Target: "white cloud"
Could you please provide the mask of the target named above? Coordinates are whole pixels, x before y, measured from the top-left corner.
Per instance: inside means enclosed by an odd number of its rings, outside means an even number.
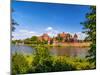
[[[48,27],[47,26],[46,31],[53,30],[53,28],[52,27]]]
[[[31,34],[35,34],[36,33],[32,31],[28,32]]]
[[[22,29],[18,31],[23,33],[24,31],[24,33],[29,31],[25,29]]]
[[[78,39],[80,40],[84,40],[85,39],[87,35],[84,33],[80,32],[76,32],[77,36],[78,34]]]
[[[40,36],[44,33],[39,33],[29,30],[25,29],[21,29],[18,31],[12,32],[12,35],[15,37],[12,39],[22,39],[29,38],[33,36]],[[46,28],[45,34],[46,33],[51,37],[57,36],[58,33],[60,33],[57,29],[56,31],[53,27],[50,27]],[[78,39],[82,40],[85,39],[85,38],[87,35],[81,32],[77,32],[73,33],[68,32],[66,33],[70,33],[73,37],[75,33],[78,35]]]
[[[80,40],[84,40],[87,35],[81,32],[77,32],[71,33],[72,32],[68,32],[66,33],[70,33],[73,37],[75,33],[76,34],[78,35],[78,39]]]
[[[51,37],[57,36],[57,35],[59,31],[55,29],[52,27],[48,27],[45,29],[47,34]]]
[[[12,37],[13,36],[15,37],[12,39],[22,39],[29,38],[33,36],[36,36],[38,34],[36,32],[27,30],[25,29],[20,29],[20,30],[12,33]]]
[[[83,40],[87,37],[87,35],[81,32],[79,33],[77,33],[79,37],[78,38],[78,39]]]

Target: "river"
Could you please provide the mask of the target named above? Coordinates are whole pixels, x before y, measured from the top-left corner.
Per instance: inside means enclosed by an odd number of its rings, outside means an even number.
[[[71,47],[52,47],[48,50],[50,50],[50,54],[58,56],[63,56],[76,57],[82,57],[82,58],[86,56],[88,53],[88,49],[90,48],[85,48]],[[32,54],[35,50],[35,49],[29,46],[19,45],[11,45],[11,53],[15,53],[16,52],[26,54]]]

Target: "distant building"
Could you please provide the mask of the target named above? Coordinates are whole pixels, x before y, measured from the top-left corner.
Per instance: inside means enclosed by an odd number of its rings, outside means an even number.
[[[64,32],[61,33],[57,35],[59,36],[56,37],[61,37],[62,38],[62,42],[65,42],[67,34]]]
[[[39,36],[38,39],[40,41],[42,41],[42,36]]]
[[[42,36],[38,37],[38,40],[42,41],[46,41],[50,40],[50,36],[49,38],[48,34],[44,33]]]
[[[59,33],[56,37],[51,38],[48,34],[45,33],[41,36],[37,38],[41,41],[47,41],[49,45],[52,41],[53,44],[59,43],[58,42],[57,38],[61,38],[63,40],[60,42],[77,42],[78,38],[78,35],[76,34],[75,33],[73,37],[72,35],[68,33],[62,32],[63,33]]]
[[[60,33],[60,35],[62,38],[66,38],[66,34],[67,35],[64,31],[63,33]]]
[[[73,38],[74,42],[77,42],[78,41],[78,37],[77,34],[74,34]]]
[[[42,40],[48,41],[50,37],[49,38],[48,33],[47,35],[46,33],[42,35]]]

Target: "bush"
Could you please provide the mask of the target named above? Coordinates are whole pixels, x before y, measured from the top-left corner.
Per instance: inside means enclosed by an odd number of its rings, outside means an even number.
[[[32,72],[47,72],[51,71],[50,68],[51,66],[52,68],[52,65],[51,56],[50,56],[48,48],[43,46],[44,47],[38,46],[34,49],[36,50],[34,54],[33,53],[34,56],[32,65],[33,67],[32,68]]]
[[[54,62],[53,67],[54,70],[52,71],[68,71],[75,70],[75,67],[71,66],[73,65],[68,63],[62,62],[61,63],[59,59],[58,61]]]
[[[43,72],[49,72],[62,71],[66,71],[75,70],[75,67],[72,65],[68,63],[65,62],[69,60],[67,60],[59,59],[59,56],[55,58],[53,57],[55,56],[50,56],[48,48],[43,46],[41,47],[42,46],[38,46],[37,48],[36,46],[36,51],[34,55],[32,66],[32,68],[31,72],[36,72],[34,73]]]
[[[28,63],[22,54],[19,54],[15,53],[12,57],[12,67],[11,65],[12,69],[12,75],[20,74],[25,73],[29,72],[28,71],[28,67],[29,69]]]

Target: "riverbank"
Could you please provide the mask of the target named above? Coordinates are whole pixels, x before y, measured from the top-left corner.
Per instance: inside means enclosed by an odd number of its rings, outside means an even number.
[[[58,46],[61,45],[61,46],[72,47],[89,47],[90,45],[90,43],[88,42],[78,43],[80,42],[75,42],[73,43],[64,43],[58,44]],[[57,46],[56,44],[55,46]]]
[[[82,48],[89,47],[91,43],[90,42],[86,42],[78,43],[80,42],[75,42],[73,43],[64,43],[52,44],[25,44],[23,45],[34,47],[35,46],[39,46],[37,45],[43,46],[56,47],[75,47]]]

